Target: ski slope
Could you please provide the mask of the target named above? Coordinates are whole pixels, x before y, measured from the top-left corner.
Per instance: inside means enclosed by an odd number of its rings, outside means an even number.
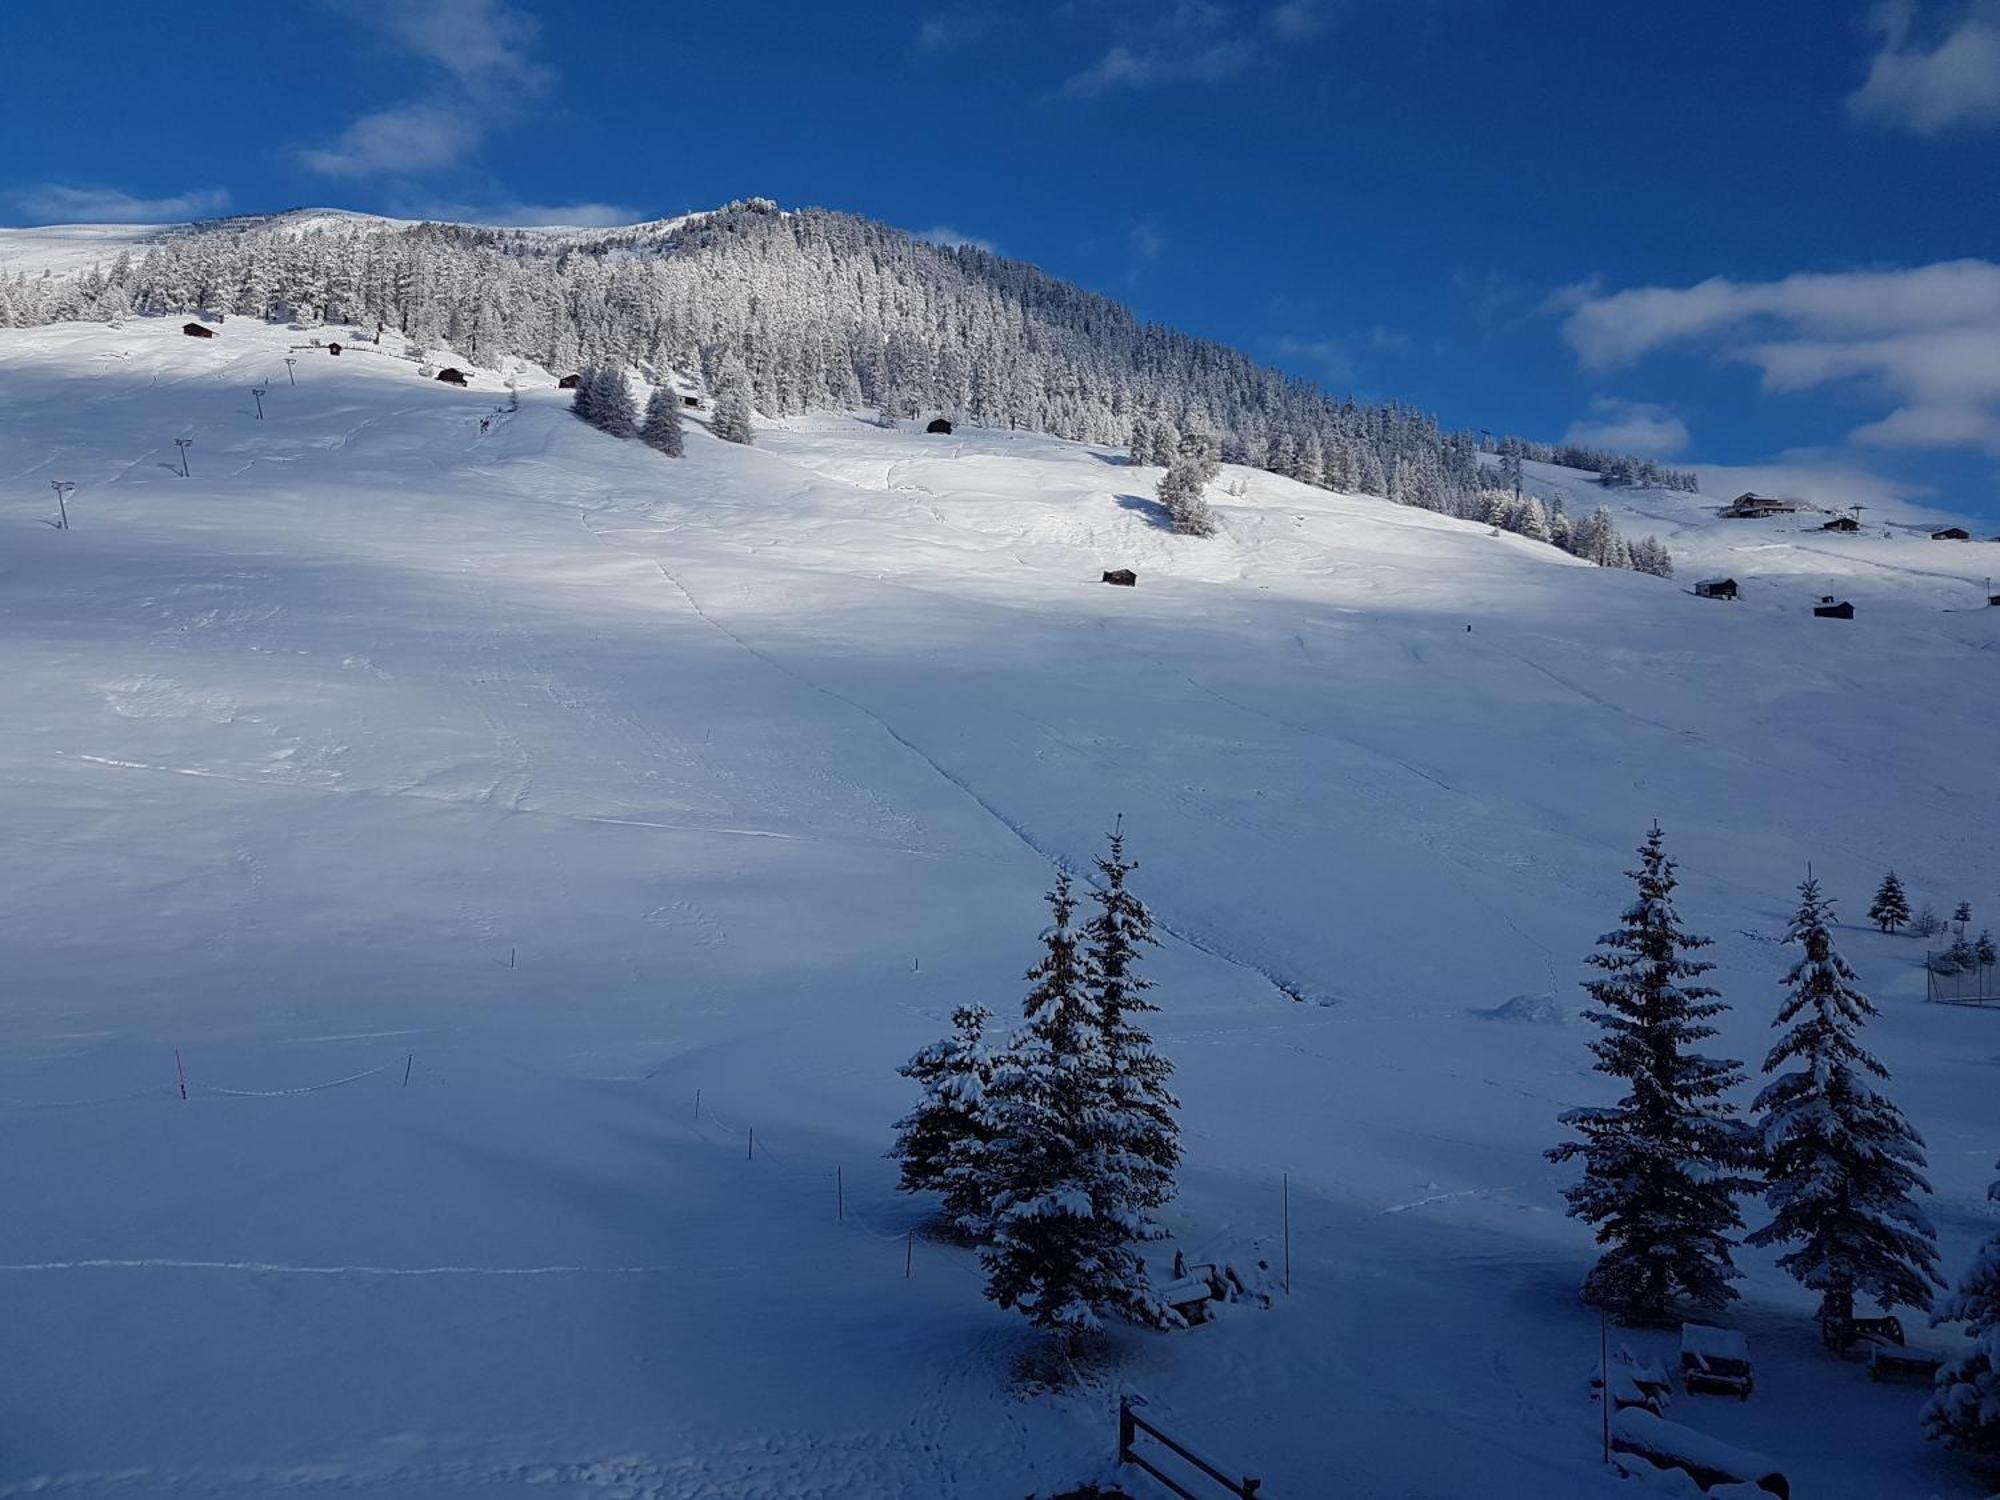
[[[1574,1297],[1592,1247],[1560,1210],[1556,1113],[1604,1097],[1574,1020],[1582,956],[1623,905],[1632,846],[1658,817],[1683,868],[1683,913],[1716,941],[1730,1055],[1760,1059],[1787,953],[1776,945],[1808,859],[1852,920],[1892,863],[1920,901],[1996,912],[1995,610],[1951,612],[1985,567],[1982,547],[1818,537],[1684,510],[1670,545],[1740,561],[1741,605],[1697,601],[1677,582],[1601,570],[1487,528],[1230,468],[1215,492],[1219,538],[1172,538],[1148,498],[1158,476],[1105,451],[1014,432],[890,433],[839,413],[764,429],[749,450],[691,431],[680,463],[585,429],[542,371],[445,388],[395,351],[294,349],[312,335],[230,319],[205,343],[169,319],[0,331],[0,651],[14,710],[0,718],[0,911],[9,965],[0,1017],[0,1289],[7,1296],[0,1495],[1007,1496],[1107,1476],[1116,1388],[1142,1390],[1158,1418],[1285,1496],[1625,1495],[1597,1461],[1596,1320]],[[910,1092],[892,1070],[965,1000],[1017,1004],[1054,864],[1082,865],[1121,813],[1166,940],[1153,965],[1188,1141],[1173,1247],[1280,1275],[1281,1183],[1289,1179],[1293,1293],[1182,1335],[1121,1334],[1116,1365],[1057,1397],[1012,1389],[1026,1327],[984,1301],[970,1255],[923,1239],[881,1153]],[[1917,1438],[1917,1388],[1878,1387],[1819,1353],[1805,1295],[1749,1251],[1743,1309],[1761,1376],[1748,1406],[1684,1397],[1674,1416],[1778,1458],[1813,1498],[1977,1494],[1961,1467]],[[1871,1034],[1929,1148],[1946,1265],[1989,1232],[2000,1014],[1925,1005],[1915,943],[1852,931],[1848,953],[1885,1013]],[[1809,616],[1829,580],[1862,610],[1851,624]],[[50,481],[76,484],[59,532]]]

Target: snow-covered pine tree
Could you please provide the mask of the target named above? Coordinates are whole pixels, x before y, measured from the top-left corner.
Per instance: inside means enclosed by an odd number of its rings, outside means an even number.
[[[638,436],[637,411],[630,391],[626,373],[621,365],[605,365],[594,371],[595,388],[591,398],[592,424],[611,436],[623,439]]]
[[[1982,930],[1974,946],[1974,959],[1979,968],[1991,968],[2000,963],[2000,949],[1996,949],[1995,942],[1989,930]]]
[[[668,457],[682,457],[684,453],[684,436],[680,418],[681,399],[674,387],[669,384],[656,387],[649,397],[639,436],[646,445]]]
[[[1912,919],[1905,888],[1892,868],[1884,878],[1873,900],[1868,915],[1884,933],[1893,933]]]
[[[596,401],[599,385],[599,371],[595,365],[585,367],[578,372],[578,380],[573,392],[571,410],[576,417],[592,426],[597,426]]]
[[[976,1233],[984,1221],[984,1192],[976,1161],[979,1148],[988,1138],[983,1099],[995,1061],[984,1035],[991,1013],[980,1005],[964,1005],[953,1010],[951,1036],[920,1049],[898,1072],[922,1086],[924,1096],[913,1110],[897,1122],[897,1140],[887,1155],[900,1162],[899,1188],[907,1192],[934,1191],[942,1193],[944,1218],[960,1233]]]
[[[1134,418],[1128,446],[1128,465],[1141,466],[1150,462],[1153,442],[1152,424],[1143,414]]]
[[[1680,1298],[1704,1308],[1721,1307],[1734,1297],[1731,1231],[1741,1226],[1736,1198],[1755,1184],[1743,1174],[1754,1154],[1750,1137],[1723,1096],[1742,1079],[1740,1063],[1697,1055],[1692,1045],[1715,1034],[1705,1021],[1725,1008],[1709,986],[1688,983],[1714,967],[1690,956],[1709,941],[1684,930],[1672,901],[1676,868],[1664,851],[1664,832],[1655,824],[1642,847],[1640,868],[1629,872],[1639,894],[1587,961],[1605,973],[1584,986],[1600,1008],[1585,1013],[1603,1032],[1591,1045],[1597,1071],[1625,1081],[1627,1090],[1616,1106],[1574,1108],[1560,1117],[1582,1137],[1549,1151],[1551,1161],[1582,1158],[1585,1175],[1565,1192],[1571,1216],[1593,1223],[1606,1250],[1584,1280],[1584,1297],[1626,1318],[1656,1321]]]
[[[747,445],[753,441],[753,422],[752,399],[747,371],[741,359],[731,356],[725,361],[717,382],[711,429],[715,436],[726,441]]]
[[[1786,940],[1802,950],[1783,983],[1788,992],[1774,1024],[1790,1027],[1764,1061],[1765,1074],[1777,1074],[1752,1105],[1760,1123],[1770,1223],[1745,1237],[1753,1246],[1792,1246],[1778,1263],[1805,1287],[1821,1294],[1820,1318],[1852,1316],[1856,1293],[1871,1295],[1886,1310],[1900,1306],[1929,1309],[1937,1285],[1935,1231],[1913,1196],[1929,1192],[1922,1138],[1873,1083],[1888,1080],[1887,1070],[1860,1045],[1855,1034],[1876,1011],[1832,941],[1832,908],[1808,874]]]
[[[1958,928],[1959,936],[1963,937],[1972,917],[1972,910],[1969,902],[1961,901],[1955,908],[1951,919],[1954,925]]]
[[[1221,471],[1213,439],[1192,431],[1181,439],[1179,449],[1158,484],[1156,495],[1167,510],[1177,534],[1202,537],[1215,535],[1216,523],[1204,495],[1207,484]]]
[[[1028,1026],[997,1061],[985,1095],[984,1117],[992,1135],[975,1156],[988,1211],[980,1251],[989,1298],[1069,1340],[1100,1329],[1106,1313],[1157,1326],[1179,1321],[1151,1289],[1132,1244],[1153,1231],[1139,1200],[1143,1173],[1116,1132],[1106,1128],[1108,1059],[1096,1004],[1087,990],[1070,879],[1064,873],[1048,896],[1053,921],[1043,935],[1044,957],[1027,975],[1034,983],[1024,1005]]]
[[[1947,1362],[1936,1377],[1934,1392],[1919,1416],[1925,1435],[1987,1460],[2000,1460],[2000,1232],[1983,1243],[1956,1289],[1940,1303],[1933,1323],[1963,1323],[1973,1348]],[[1988,1187],[1988,1198],[2000,1203],[2000,1180]]]
[[[1149,910],[1126,883],[1137,862],[1125,859],[1121,817],[1108,838],[1108,850],[1093,860],[1097,876],[1089,895],[1097,911],[1085,925],[1083,963],[1086,988],[1097,1009],[1108,1064],[1107,1081],[1112,1093],[1112,1117],[1126,1147],[1136,1159],[1136,1201],[1146,1209],[1158,1208],[1173,1198],[1180,1151],[1176,1113],[1180,1103],[1167,1086],[1173,1065],[1158,1053],[1136,1016],[1159,1009],[1145,997],[1153,982],[1137,970],[1141,949],[1156,944]]]

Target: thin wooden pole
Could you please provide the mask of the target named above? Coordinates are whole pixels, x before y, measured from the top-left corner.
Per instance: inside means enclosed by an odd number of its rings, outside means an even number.
[[[1284,1173],[1282,1179],[1284,1288],[1287,1295],[1291,1293],[1292,1283],[1289,1202],[1289,1173]]]
[[[1610,1429],[1610,1416],[1613,1398],[1608,1359],[1608,1313],[1600,1306],[1600,1389],[1603,1448],[1603,1457],[1607,1467],[1611,1462]]]
[[[914,1231],[909,1229],[906,1233],[906,1279],[910,1279],[913,1266]]]
[[[180,1049],[175,1048],[175,1056],[180,1098],[185,1102],[189,1097],[187,1087],[184,1067],[181,1055]]]
[[[844,1221],[844,1168],[836,1166],[836,1175],[837,1220]]]
[[[406,1062],[406,1069],[402,1084],[406,1089],[409,1083],[413,1066],[414,1057],[413,1053],[408,1055]]]
[[[701,1112],[701,1098],[702,1092],[699,1086],[695,1092],[694,1109],[694,1118],[698,1124]]]
[[[754,1159],[754,1127],[750,1127],[748,1133],[748,1145],[746,1155],[746,1159]]]

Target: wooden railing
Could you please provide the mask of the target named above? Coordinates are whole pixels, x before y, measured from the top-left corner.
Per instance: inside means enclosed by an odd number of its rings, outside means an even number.
[[[1261,1494],[1261,1481],[1251,1477],[1238,1478],[1138,1414],[1132,1397],[1121,1397],[1119,1416],[1119,1460],[1142,1470],[1183,1500],[1204,1500],[1203,1496],[1188,1488],[1135,1447],[1142,1432],[1191,1468],[1221,1487],[1224,1493],[1242,1500],[1256,1500]]]

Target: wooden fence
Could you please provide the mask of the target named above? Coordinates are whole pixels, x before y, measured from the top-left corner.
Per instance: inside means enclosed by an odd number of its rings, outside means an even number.
[[[1252,1477],[1238,1478],[1138,1414],[1131,1397],[1120,1397],[1118,1461],[1138,1467],[1183,1500],[1204,1500],[1204,1496],[1184,1485],[1137,1448],[1140,1435],[1144,1434],[1191,1469],[1220,1487],[1224,1494],[1243,1500],[1256,1500],[1262,1493],[1260,1480]],[[1173,1462],[1155,1450],[1155,1455],[1169,1463]]]

